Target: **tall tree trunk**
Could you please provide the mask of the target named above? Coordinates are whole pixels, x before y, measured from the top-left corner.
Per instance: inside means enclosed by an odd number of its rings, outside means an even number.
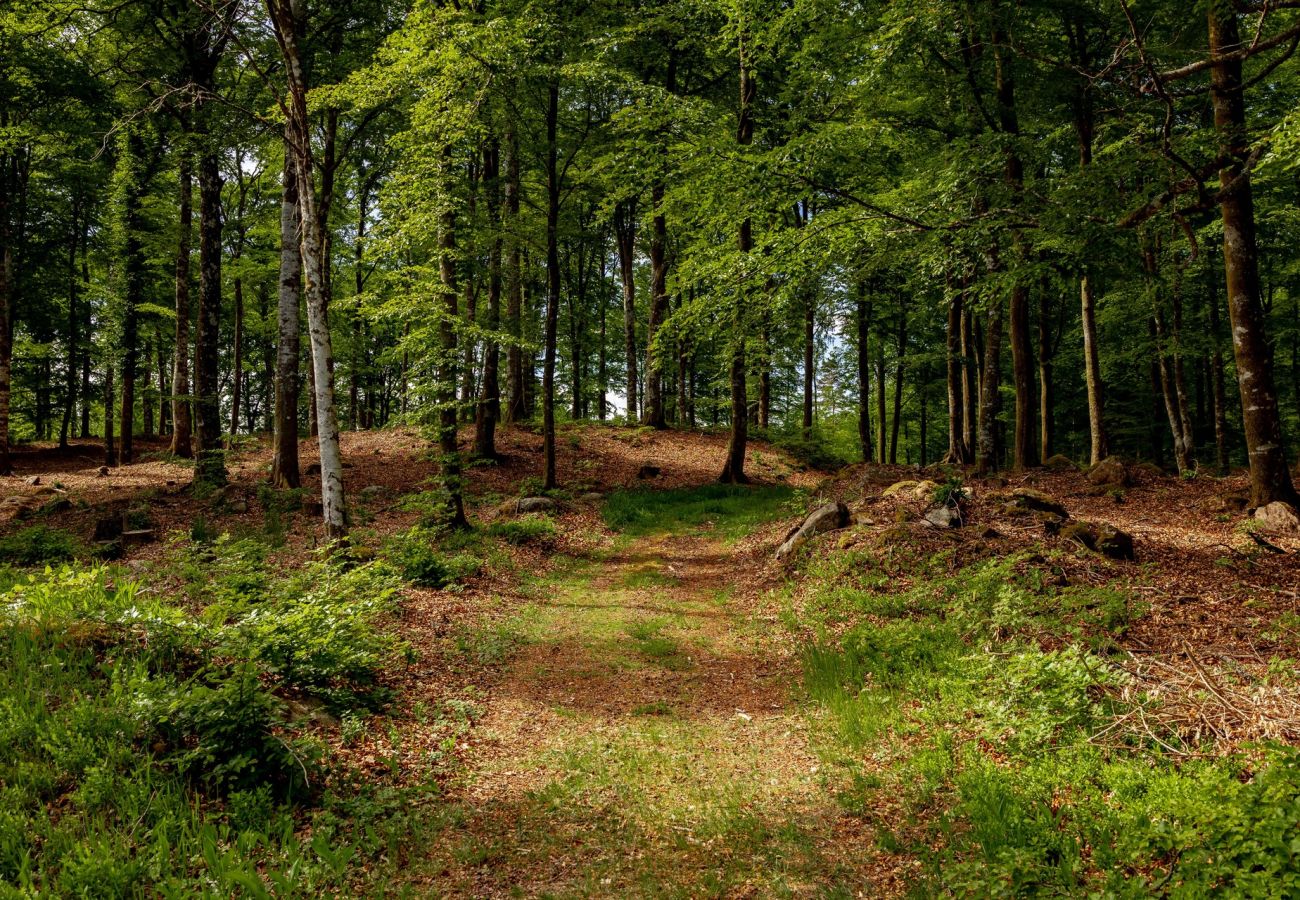
[[[200,283],[196,351],[195,392],[197,453],[195,475],[196,481],[214,485],[224,484],[227,478],[221,440],[219,381],[219,346],[222,280],[221,268],[222,240],[221,198],[222,182],[216,151],[205,149],[200,155],[198,168],[200,199]]]
[[[123,158],[119,163],[124,169],[122,221],[124,244],[122,249],[123,289],[123,310],[121,344],[121,387],[119,463],[123,465],[133,462],[135,383],[139,360],[139,307],[144,299],[145,262],[142,235],[144,226],[141,205],[147,179],[141,170],[143,164],[143,143],[134,128],[129,128],[123,144]]]
[[[962,356],[962,337],[961,333],[965,298],[965,283],[954,289],[950,283],[949,290],[946,330],[946,379],[948,414],[948,441],[947,462],[954,464],[968,463],[967,449],[964,443],[964,408],[962,396],[963,365]]]
[[[232,282],[234,310],[232,364],[231,414],[230,435],[233,440],[239,429],[240,404],[243,398],[243,377],[244,300],[242,277],[236,276]]]
[[[667,428],[662,365],[663,349],[656,341],[659,329],[668,314],[666,240],[665,220],[662,209],[664,190],[662,183],[656,183],[652,188],[652,220],[650,250],[651,274],[649,315],[647,320],[644,424],[657,429]]]
[[[731,415],[729,439],[723,469],[719,480],[724,483],[743,484],[749,480],[744,471],[748,431],[748,398],[746,378],[745,337],[745,285],[743,277],[736,286],[733,313],[733,332],[730,336],[730,399]],[[737,143],[742,149],[752,144],[754,133],[753,105],[756,98],[756,86],[755,75],[748,57],[747,35],[742,33],[739,40],[739,101]],[[747,256],[753,249],[752,222],[748,217],[742,221],[738,230],[738,251]]]
[[[441,471],[447,506],[445,523],[451,528],[459,530],[468,526],[464,510],[461,465],[457,434],[458,415],[457,402],[457,342],[456,329],[459,316],[455,263],[456,248],[455,213],[449,209],[443,213],[439,241],[439,267],[443,298],[443,307],[439,325],[440,353],[436,372],[439,413],[439,446]]]
[[[870,408],[871,401],[870,381],[869,335],[872,312],[872,306],[866,282],[862,281],[858,286],[857,296],[855,300],[855,312],[857,343],[858,432],[863,462],[871,462],[873,458],[873,444]]]
[[[1039,418],[1040,434],[1039,461],[1044,462],[1054,455],[1054,414],[1055,402],[1053,376],[1052,347],[1050,331],[1050,294],[1045,283],[1041,290],[1038,308],[1038,364],[1039,386]]]
[[[624,341],[626,364],[626,415],[629,425],[637,420],[637,386],[638,380],[635,295],[635,256],[636,200],[632,199],[620,202],[614,210],[614,225],[619,262],[623,301]]]
[[[114,370],[112,364],[108,363],[104,368],[103,394],[104,426],[104,439],[105,465],[112,467],[117,465],[117,455],[115,439],[114,422],[115,414],[114,407],[115,399]],[[3,334],[0,332],[0,340],[4,340]]]
[[[966,304],[961,320],[962,389],[964,462],[973,463],[977,444],[977,430],[980,384],[977,356],[974,317],[970,304]]]
[[[607,333],[608,295],[608,253],[604,235],[602,232],[600,252],[599,331],[598,376],[598,419],[602,422],[606,421],[608,413],[608,356]]]
[[[815,380],[815,358],[816,354],[815,335],[816,297],[814,291],[808,291],[804,306],[804,320],[803,361],[804,365],[803,382],[802,426],[805,438],[811,436],[814,416]]]
[[[1032,351],[1030,339],[1029,291],[1021,276],[1017,276],[1010,295],[1010,339],[1013,361],[1013,376],[1015,395],[1015,423],[1013,453],[1013,467],[1018,470],[1026,469],[1032,462],[1033,387],[1032,380]],[[995,28],[993,34],[996,86],[1000,125],[1008,143],[1005,162],[1004,179],[1016,200],[1022,195],[1024,183],[1023,165],[1014,143],[1020,134],[1016,104],[1014,78],[1004,49],[1007,45],[1006,35]],[[1017,230],[1013,235],[1016,263],[1022,262],[1025,254],[1023,237]]]
[[[77,269],[77,250],[83,237],[82,214],[82,202],[79,197],[74,199],[72,214],[72,226],[68,251],[68,299],[69,305],[67,325],[68,342],[66,359],[65,400],[59,439],[59,448],[67,448],[73,416],[77,401],[77,377],[79,332],[79,316],[78,303],[81,285]]]
[[[1247,161],[1250,156],[1241,59],[1230,54],[1240,48],[1237,13],[1230,7],[1215,3],[1208,6],[1209,51],[1213,60],[1211,78],[1215,125],[1222,153],[1229,160],[1220,170],[1224,257],[1229,312],[1250,468],[1252,504],[1257,507],[1280,501],[1300,508],[1300,501],[1288,470],[1260,292],[1253,196]]]
[[[762,322],[759,335],[761,355],[758,364],[758,390],[756,423],[757,427],[766,431],[770,425],[772,370],[771,334],[768,310],[764,309],[762,315]]]
[[[522,349],[520,345],[522,334],[523,278],[520,238],[518,234],[520,206],[520,174],[519,151],[516,133],[509,131],[505,143],[507,154],[505,189],[505,211],[508,224],[506,230],[507,245],[506,268],[506,309],[507,331],[511,339],[507,349],[507,400],[504,417],[506,422],[517,422],[525,418],[525,396]]]
[[[902,418],[901,413],[904,375],[905,371],[907,330],[906,308],[900,296],[899,311],[899,322],[897,336],[897,354],[893,390],[893,417],[889,448],[889,464],[897,464],[897,452],[900,427]]]
[[[173,426],[170,450],[176,457],[189,458],[193,455],[192,434],[190,367],[190,261],[193,236],[192,215],[193,178],[192,173],[192,153],[187,146],[182,146],[179,163],[179,219],[178,240],[175,259],[174,307],[175,311],[175,346],[173,360],[172,391],[172,420]]]
[[[1002,311],[1000,302],[990,305],[985,327],[985,340],[982,377],[980,387],[976,460],[976,470],[982,475],[998,468],[998,455],[996,422],[1000,404],[1000,390],[1002,327]]]
[[[327,539],[331,541],[345,540],[347,536],[347,515],[337,419],[334,400],[332,347],[327,317],[328,296],[325,292],[324,273],[326,263],[319,254],[323,245],[313,190],[312,156],[307,99],[307,83],[299,46],[303,6],[294,0],[267,0],[274,24],[276,37],[284,59],[288,84],[288,132],[297,183],[302,255],[319,427],[318,432],[321,472],[323,517]]]
[[[882,334],[877,344],[877,351],[875,363],[876,379],[876,403],[877,421],[876,432],[877,458],[882,464],[888,461],[887,435],[888,429],[886,372],[884,346],[885,342]]]
[[[489,250],[488,269],[488,303],[486,329],[493,336],[500,330],[502,278],[501,267],[503,244],[500,233],[501,203],[499,148],[494,138],[488,142],[483,155],[483,178],[486,190],[489,228],[493,235]],[[475,455],[481,459],[495,459],[497,455],[495,444],[496,423],[500,417],[499,364],[499,343],[494,336],[488,338],[485,347],[482,388],[476,411],[475,432]],[[602,378],[603,374],[603,352],[602,348]]]
[[[554,408],[556,351],[558,320],[561,289],[561,275],[559,265],[558,234],[560,199],[557,134],[559,107],[559,82],[552,81],[548,89],[546,171],[548,197],[546,227],[548,289],[544,331],[543,401],[544,487],[549,490],[557,487]]]
[[[1211,377],[1213,402],[1213,416],[1216,450],[1217,471],[1220,476],[1229,475],[1228,432],[1226,408],[1227,404],[1224,368],[1223,343],[1218,286],[1212,256],[1207,266],[1207,277],[1209,285],[1209,318],[1212,346]]]
[[[17,167],[16,155],[0,152],[0,475],[9,475],[13,472],[10,451],[10,428],[12,369],[13,296],[15,281],[14,246],[16,239],[12,209]],[[111,401],[106,408],[106,418],[111,419]]]
[[[278,488],[290,489],[300,487],[298,398],[299,391],[301,258],[300,213],[298,207],[298,184],[292,149],[286,141],[280,216],[280,251],[277,320],[277,348],[275,368],[275,393],[273,439],[274,450],[271,481]]]

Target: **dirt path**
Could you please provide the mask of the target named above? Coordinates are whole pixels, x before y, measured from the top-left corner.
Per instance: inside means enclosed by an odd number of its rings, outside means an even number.
[[[600,562],[580,562],[530,587],[530,601],[514,624],[523,643],[506,665],[475,734],[483,746],[464,782],[463,816],[440,836],[428,887],[451,896],[879,896],[866,871],[871,843],[866,825],[840,810],[809,738],[810,724],[796,697],[798,662],[771,637],[772,624],[756,613],[755,598],[736,594],[736,559],[725,544],[710,536],[653,536],[624,542]]]

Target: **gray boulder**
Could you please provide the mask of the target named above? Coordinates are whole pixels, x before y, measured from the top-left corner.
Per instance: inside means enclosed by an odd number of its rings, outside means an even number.
[[[507,503],[504,511],[510,514],[520,515],[524,514],[555,511],[558,507],[556,501],[547,497],[531,497],[520,499]]]
[[[1292,534],[1300,532],[1300,517],[1295,509],[1288,504],[1279,501],[1257,508],[1254,513],[1255,520],[1261,523],[1262,529],[1270,533],[1281,534]]]
[[[776,551],[776,559],[781,560],[787,558],[815,535],[847,527],[851,521],[851,512],[845,504],[837,501],[823,506],[815,510],[808,516],[800,527],[793,531]]]
[[[948,505],[934,506],[926,511],[923,517],[928,524],[940,528],[953,528],[958,527],[962,524],[959,511]]]

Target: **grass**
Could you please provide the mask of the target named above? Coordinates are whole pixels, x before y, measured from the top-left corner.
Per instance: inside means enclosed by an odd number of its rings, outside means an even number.
[[[659,491],[644,489],[619,491],[607,496],[603,510],[604,521],[612,530],[635,537],[657,534],[677,534],[704,529],[724,539],[738,539],[762,524],[791,513],[799,498],[799,493],[788,486],[741,486],[710,484],[699,487]]]
[[[896,559],[841,558],[815,566],[806,607],[820,623],[840,623],[840,636],[815,642],[803,653],[804,687],[820,727],[823,756],[851,785],[837,797],[847,813],[868,816],[884,796],[903,799],[906,817],[882,831],[878,844],[917,856],[926,866],[914,887],[918,895],[1009,896],[1044,895],[1146,896],[1275,895],[1300,888],[1300,842],[1290,842],[1300,818],[1300,755],[1290,749],[1262,748],[1248,756],[1177,760],[1151,738],[1131,731],[1123,748],[1105,749],[1090,740],[1143,697],[1119,701],[1125,676],[1108,658],[1113,639],[1143,609],[1114,588],[1056,587],[1050,555],[1029,553],[948,570],[948,560],[905,563],[914,577],[902,589],[888,578]]]

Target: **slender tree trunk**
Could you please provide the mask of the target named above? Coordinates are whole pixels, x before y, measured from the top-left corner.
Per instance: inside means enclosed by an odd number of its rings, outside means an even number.
[[[173,360],[172,391],[172,427],[171,453],[182,458],[189,458],[193,455],[192,434],[190,367],[190,261],[193,236],[192,215],[193,178],[192,173],[192,154],[188,147],[182,147],[179,163],[179,233],[175,261],[174,305],[175,309],[175,346]]]
[[[117,465],[117,454],[114,427],[114,405],[116,397],[114,382],[114,372],[112,364],[106,364],[104,368],[103,396],[104,422],[104,437],[105,465],[112,467]],[[1,335],[0,340],[5,340]]]
[[[964,462],[973,463],[977,444],[977,430],[980,384],[975,337],[974,314],[969,304],[966,304],[961,321],[962,389]]]
[[[664,350],[656,342],[659,329],[668,314],[666,240],[665,219],[662,210],[664,186],[657,182],[652,189],[652,221],[650,251],[651,268],[650,305],[646,336],[645,411],[643,424],[658,429],[667,428],[665,408],[662,359]]]
[[[124,239],[122,267],[124,284],[121,347],[122,356],[119,463],[125,465],[134,461],[134,414],[136,377],[139,366],[139,307],[144,299],[145,260],[142,239],[144,225],[141,205],[147,179],[141,169],[143,165],[143,144],[132,128],[126,135],[124,159],[119,163],[127,169],[123,203],[123,221]]]
[[[1095,313],[1094,278],[1086,273],[1080,280],[1081,308],[1081,321],[1085,367],[1085,383],[1089,418],[1090,440],[1090,464],[1094,466],[1109,454],[1108,441],[1104,413],[1104,392],[1101,374]]]
[[[772,359],[770,325],[767,309],[763,310],[760,332],[760,341],[761,355],[758,365],[758,390],[756,426],[766,431],[770,425]]]
[[[78,197],[73,204],[71,233],[67,259],[68,297],[69,306],[67,323],[68,343],[66,359],[65,400],[59,439],[59,448],[67,448],[73,416],[77,401],[77,376],[79,333],[78,328],[80,323],[78,305],[81,284],[77,273],[77,249],[82,239],[82,204]]]
[[[505,189],[505,209],[507,222],[506,291],[506,308],[507,330],[511,340],[507,348],[507,401],[505,411],[505,421],[514,423],[525,419],[523,356],[520,342],[522,334],[523,280],[520,239],[518,234],[520,206],[520,169],[518,144],[516,134],[512,131],[507,134],[505,143],[507,154]]]
[[[609,387],[608,374],[607,316],[608,312],[608,256],[605,236],[602,232],[600,254],[599,329],[598,383],[598,419],[602,422],[606,421],[608,413],[608,391]]]
[[[446,521],[449,527],[459,530],[468,526],[464,509],[461,464],[457,434],[458,415],[457,402],[457,342],[456,329],[459,316],[455,265],[456,245],[454,211],[446,210],[442,216],[440,239],[439,269],[443,296],[443,308],[439,324],[440,354],[437,367],[437,389],[439,405],[439,439],[440,461],[447,506]]]
[[[989,310],[985,327],[985,341],[983,365],[983,376],[981,380],[976,459],[976,470],[982,474],[995,470],[998,466],[996,422],[1000,404],[1000,389],[1002,329],[1002,311],[1000,303],[994,303]]]
[[[897,453],[899,434],[902,417],[901,412],[906,356],[907,324],[906,310],[900,296],[897,353],[893,390],[893,418],[890,436],[889,453],[889,464],[897,464]]]
[[[195,390],[197,461],[195,472],[196,481],[216,485],[224,484],[227,478],[221,441],[219,370],[219,346],[222,279],[221,269],[222,237],[221,198],[222,183],[218,155],[213,151],[205,150],[200,154],[198,167],[200,198],[200,283],[196,353]]]
[[[328,296],[325,291],[324,272],[326,265],[319,252],[325,245],[321,238],[313,188],[312,158],[307,99],[307,85],[299,43],[301,6],[288,0],[268,0],[277,39],[284,59],[288,84],[288,132],[297,183],[302,255],[319,427],[318,432],[321,472],[323,516],[327,540],[344,541],[347,536],[347,515],[338,427],[334,399],[332,348],[327,316]]]
[[[883,464],[888,461],[887,435],[888,431],[886,372],[884,346],[885,342],[882,334],[877,344],[877,352],[875,364],[876,375],[877,449],[877,458]]]
[[[872,305],[868,295],[867,283],[859,282],[855,306],[857,346],[858,432],[863,462],[871,462],[873,458],[873,445],[870,406],[871,402],[870,385],[869,335],[872,312]]]
[[[239,430],[240,405],[243,398],[243,348],[244,326],[244,303],[242,278],[236,276],[233,280],[234,323],[233,328],[231,418],[230,433],[232,440]]]
[[[615,207],[614,222],[622,287],[626,368],[626,413],[629,424],[637,420],[637,385],[638,381],[635,294],[635,252],[636,200],[628,200],[620,203]]]
[[[811,437],[814,415],[815,379],[815,358],[816,352],[815,335],[816,298],[814,291],[809,291],[806,298],[804,313],[804,337],[803,358],[804,356],[802,426],[805,438]]]
[[[1045,283],[1040,294],[1040,300],[1038,308],[1038,364],[1039,388],[1040,462],[1045,462],[1054,455],[1054,414],[1055,402],[1053,376],[1052,347],[1050,332],[1050,294]]]
[[[742,484],[749,480],[744,471],[748,430],[748,397],[746,379],[745,338],[745,299],[746,286],[743,279],[737,284],[733,312],[734,330],[730,337],[730,386],[731,412],[730,431],[724,464],[720,479],[723,483]],[[737,143],[742,149],[752,144],[754,133],[753,105],[756,98],[756,83],[747,48],[747,35],[742,34],[739,41],[739,105]],[[742,256],[750,253],[753,247],[752,222],[747,218],[741,222],[738,232],[738,248]]]
[[[557,488],[554,405],[557,331],[561,288],[561,275],[559,266],[558,235],[560,196],[557,131],[558,127],[559,93],[559,82],[552,81],[548,88],[546,173],[548,194],[546,230],[548,287],[545,320],[542,398],[543,402],[544,486],[548,490]]]
[[[948,442],[947,461],[954,464],[967,463],[967,449],[964,443],[964,408],[962,396],[963,369],[961,335],[965,296],[965,284],[957,289],[949,288],[946,330],[946,379],[948,414]]]
[[[1214,459],[1218,465],[1218,475],[1225,476],[1229,471],[1229,458],[1227,454],[1227,387],[1223,378],[1223,328],[1219,314],[1218,282],[1212,257],[1204,269],[1209,282],[1210,314],[1210,339],[1213,349],[1210,359],[1210,382],[1213,386],[1214,402]]]
[[[502,279],[501,266],[503,245],[499,227],[501,210],[499,149],[495,140],[490,140],[484,150],[483,170],[489,226],[493,236],[488,258],[488,303],[486,328],[493,336],[500,328]],[[485,346],[482,389],[476,411],[475,454],[480,459],[495,459],[497,455],[495,444],[496,423],[500,417],[500,397],[498,373],[499,361],[499,342],[491,336]]]
[[[1257,507],[1280,501],[1300,508],[1300,503],[1288,469],[1261,300],[1252,187],[1247,161],[1250,157],[1241,59],[1230,54],[1241,45],[1236,11],[1219,3],[1208,5],[1209,50],[1214,62],[1211,73],[1214,119],[1222,153],[1230,160],[1220,171],[1224,258],[1229,311],[1251,477],[1252,505]]]
[[[283,178],[280,223],[280,249],[277,321],[277,348],[275,368],[275,392],[273,442],[274,449],[271,482],[279,488],[290,489],[300,487],[298,398],[299,391],[301,258],[300,213],[298,207],[298,184],[292,149],[287,144]]]

